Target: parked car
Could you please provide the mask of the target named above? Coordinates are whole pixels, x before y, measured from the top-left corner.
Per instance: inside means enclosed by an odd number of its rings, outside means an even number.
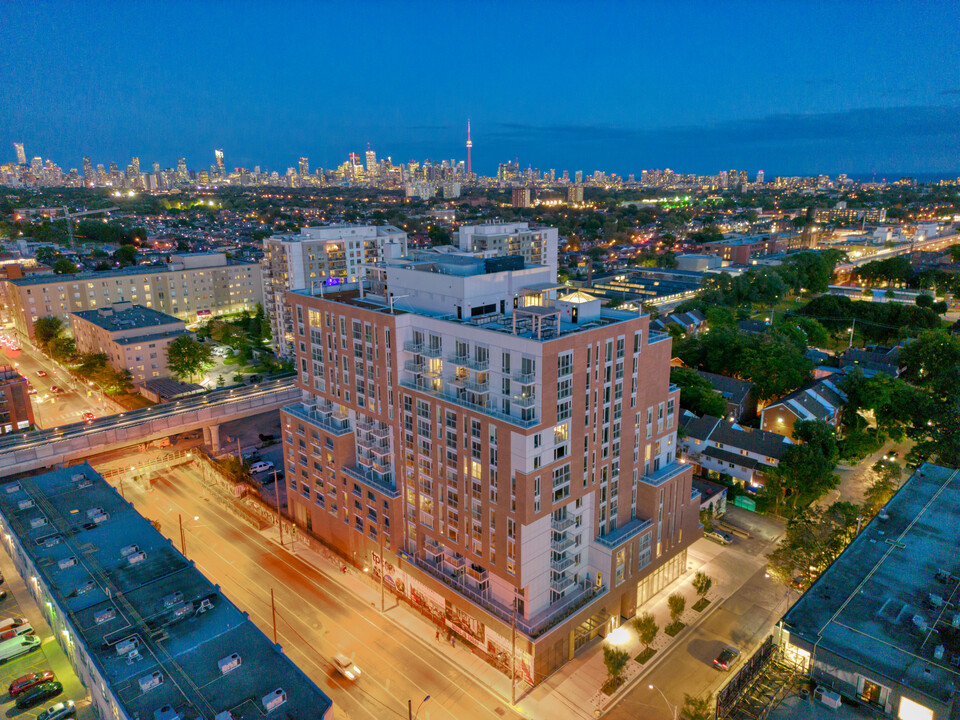
[[[899,454],[896,450],[892,450],[884,456],[883,459],[889,462],[895,462],[899,459]]]
[[[82,417],[82,418],[85,423],[89,423],[96,419],[96,416],[91,412],[85,412]]]
[[[21,693],[43,682],[52,681],[56,679],[55,675],[51,670],[38,673],[30,673],[20,677],[11,682],[8,689],[11,696],[15,697]]]
[[[730,545],[733,541],[733,537],[728,533],[716,530],[704,531],[704,537],[724,545]]]
[[[360,669],[347,656],[342,653],[338,653],[333,658],[333,664],[338,673],[349,680],[356,680],[360,677],[361,673]]]
[[[256,474],[270,471],[274,469],[274,463],[267,461],[259,460],[261,461],[256,462],[251,465],[250,470],[252,474]]]
[[[75,717],[76,713],[76,709],[73,700],[63,702],[59,702],[45,709],[37,716],[37,720],[63,720]]]
[[[741,654],[739,650],[731,646],[725,646],[713,661],[714,667],[719,670],[727,671],[738,662]]]
[[[16,707],[20,709],[30,708],[49,698],[59,695],[64,690],[62,685],[58,680],[42,682],[18,695],[16,702]]]
[[[0,633],[18,626],[29,624],[27,619],[20,617],[8,617],[0,621]]]
[[[0,641],[8,640],[25,635],[34,635],[35,633],[33,626],[29,623],[19,625],[6,630],[0,633]]]
[[[41,369],[36,372],[37,377],[47,377],[48,373],[45,371]]]
[[[40,648],[41,643],[40,639],[35,636],[27,635],[0,642],[0,665],[1,665],[19,656]]]

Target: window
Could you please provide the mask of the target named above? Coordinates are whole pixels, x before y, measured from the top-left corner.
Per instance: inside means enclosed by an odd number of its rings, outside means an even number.
[[[558,355],[558,376],[561,377],[569,375],[572,375],[573,369],[573,354],[572,351]]]

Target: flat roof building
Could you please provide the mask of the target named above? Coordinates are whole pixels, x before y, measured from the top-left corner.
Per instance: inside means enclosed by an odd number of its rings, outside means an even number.
[[[558,269],[558,247],[559,237],[557,228],[542,226],[531,226],[526,222],[510,222],[508,223],[488,223],[480,225],[464,225],[459,228],[456,240],[461,251],[481,254],[487,257],[496,257],[512,255],[521,256],[529,265],[542,265],[550,267],[555,277]]]
[[[34,338],[34,323],[41,317],[54,316],[69,324],[70,313],[100,308],[116,303],[131,302],[161,311],[189,323],[216,315],[253,311],[262,300],[262,287],[259,263],[229,261],[223,253],[185,253],[171,256],[170,262],[164,265],[131,267],[120,270],[59,275],[36,275],[6,280],[6,296],[16,332],[22,338]]]
[[[604,308],[598,298],[560,286],[551,267],[527,263],[522,256],[484,257],[458,253],[416,252],[363,269],[369,277],[361,283],[318,292],[290,291],[286,300],[295,318],[296,364],[303,402],[281,409],[287,490],[292,515],[298,525],[380,573],[382,542],[386,558],[385,585],[493,659],[512,655],[511,638],[516,609],[518,674],[526,684],[537,684],[595,637],[611,631],[686,569],[686,549],[699,535],[699,495],[691,489],[691,468],[676,459],[679,389],[669,384],[670,338],[650,330],[647,315]]]
[[[1,365],[0,370],[0,435],[29,429],[35,422],[33,410],[29,397],[27,380],[12,367],[8,365]]]
[[[885,716],[905,720],[947,720],[960,715],[960,615],[957,604],[960,600],[960,525],[956,520],[960,505],[960,471],[924,463],[813,584],[779,622],[776,637],[786,656],[820,686],[825,686]]]
[[[142,306],[126,302],[90,310],[71,313],[70,320],[77,349],[81,353],[105,353],[112,367],[118,371],[128,370],[135,382],[141,383],[154,378],[167,377],[170,373],[167,364],[167,347],[177,338],[188,333],[182,319]]]
[[[98,717],[122,720],[264,720],[272,717],[332,720],[332,701],[161,534],[86,463],[0,484],[0,528],[4,545],[80,679],[89,689]]]
[[[307,289],[317,286],[335,286],[358,281],[360,264],[382,261],[384,254],[384,244],[397,244],[397,254],[402,255],[407,252],[407,234],[393,225],[367,225],[339,224],[302,228],[299,234],[288,233],[275,235],[263,241],[264,256],[261,262],[263,286],[264,309],[271,322],[274,347],[284,358],[292,355],[293,321],[284,302],[286,290]]]

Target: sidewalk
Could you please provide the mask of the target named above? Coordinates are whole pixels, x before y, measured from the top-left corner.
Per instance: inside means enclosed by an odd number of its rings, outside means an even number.
[[[580,718],[587,720],[601,716],[615,705],[664,655],[670,645],[680,640],[715,609],[724,598],[722,582],[717,579],[708,596],[711,603],[701,614],[691,609],[696,597],[691,585],[692,577],[705,563],[690,553],[687,572],[665,588],[643,607],[643,611],[653,613],[661,629],[653,646],[658,652],[643,666],[632,659],[643,650],[630,621],[623,624],[624,639],[616,643],[630,653],[625,682],[612,697],[607,697],[600,690],[608,675],[603,659],[603,642],[594,641],[589,647],[526,694],[520,695],[527,686],[517,686],[518,700],[511,708],[526,718]],[[480,681],[509,705],[511,698],[510,679],[461,644],[452,646],[442,633],[440,642],[434,640],[437,626],[387,591],[385,597],[387,615],[414,640]],[[291,543],[286,533],[284,548],[323,572],[330,581],[340,585],[376,611],[380,609],[380,589],[374,578],[347,564],[347,573],[342,573],[343,562],[331,553],[329,559],[300,542]],[[661,630],[669,621],[667,599],[673,592],[682,592],[687,599],[687,609],[680,619],[688,626],[672,639]],[[278,530],[275,526],[261,531],[261,536],[278,545]]]

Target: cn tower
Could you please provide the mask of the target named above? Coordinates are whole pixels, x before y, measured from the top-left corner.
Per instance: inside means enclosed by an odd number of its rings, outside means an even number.
[[[471,155],[472,143],[470,129],[470,122],[468,118],[468,129],[466,145],[467,153],[467,176],[469,177],[472,173]]]

